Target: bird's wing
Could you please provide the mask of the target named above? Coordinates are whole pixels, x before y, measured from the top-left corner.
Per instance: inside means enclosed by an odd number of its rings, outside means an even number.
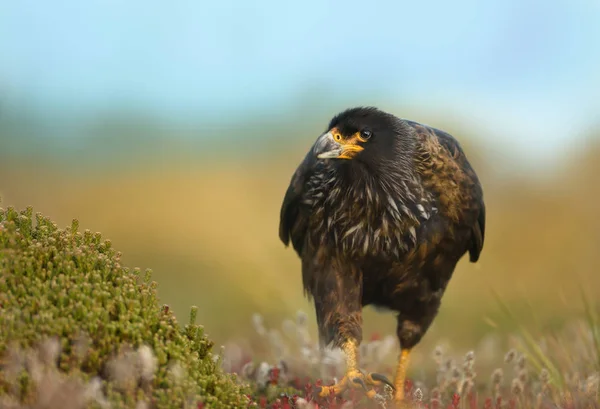
[[[442,146],[446,148],[463,169],[471,178],[473,184],[470,193],[478,211],[477,219],[472,228],[472,236],[469,248],[470,261],[475,262],[478,260],[484,244],[486,215],[482,189],[478,179],[462,148],[457,140],[449,134],[438,129],[432,128]]]
[[[485,235],[486,211],[483,196],[483,191],[477,176],[458,141],[451,135],[441,130],[411,121],[406,121],[418,132],[424,132],[435,135],[440,145],[447,150],[449,154],[468,176],[469,184],[465,193],[470,197],[471,206],[469,206],[474,212],[473,224],[471,229],[472,233],[471,239],[469,245],[469,250],[470,262],[477,262],[483,248]]]
[[[477,223],[473,230],[473,238],[469,249],[470,257],[470,262],[475,262],[478,260],[483,247],[485,235],[485,221],[486,223],[485,205],[482,198],[479,204],[481,204],[481,208]]]
[[[301,211],[301,203],[307,180],[314,171],[315,166],[317,162],[310,150],[293,175],[283,200],[280,212],[279,237],[284,244],[288,247],[290,239],[295,250],[300,254],[303,246],[306,232],[308,225],[308,215]]]

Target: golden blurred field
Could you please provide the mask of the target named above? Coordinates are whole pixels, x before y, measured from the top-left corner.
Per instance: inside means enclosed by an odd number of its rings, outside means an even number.
[[[285,249],[278,238],[279,207],[291,175],[320,128],[316,125],[310,135],[297,135],[294,145],[284,150],[281,143],[271,152],[226,155],[222,152],[194,155],[186,152],[185,143],[157,153],[128,158],[129,153],[121,153],[119,163],[94,159],[95,165],[38,155],[19,159],[3,156],[0,162],[0,187],[1,205],[22,208],[29,205],[64,226],[77,217],[82,228],[100,232],[124,253],[123,260],[129,267],[153,268],[162,301],[170,305],[184,322],[191,304],[199,307],[198,319],[218,343],[252,333],[251,314],[259,311],[273,327],[300,308],[306,310],[314,322],[312,307],[303,297],[298,259],[292,249]],[[444,299],[441,313],[423,342],[430,346],[444,339],[459,347],[481,340],[486,334],[510,330],[513,324],[503,321],[490,290],[495,290],[518,311],[523,322],[550,328],[582,310],[578,287],[582,284],[595,300],[600,296],[600,222],[597,211],[600,194],[600,146],[591,138],[588,145],[565,154],[564,162],[533,175],[524,170],[505,175],[488,165],[488,157],[451,129],[465,147],[484,185],[487,207],[486,244],[479,264],[469,264],[466,258],[461,261]],[[389,315],[369,310],[365,318],[365,336],[374,331],[386,334],[395,332],[395,322]],[[506,165],[513,166],[511,158],[506,157]]]

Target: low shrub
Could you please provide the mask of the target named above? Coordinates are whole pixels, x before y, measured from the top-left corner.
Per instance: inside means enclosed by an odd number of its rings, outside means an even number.
[[[9,207],[0,211],[0,407],[79,408],[87,407],[138,408],[180,408],[189,407],[240,408],[248,406],[247,389],[235,376],[221,370],[220,356],[212,352],[213,343],[205,336],[202,325],[195,324],[196,309],[192,309],[190,322],[182,327],[167,306],[160,306],[157,296],[157,284],[151,280],[151,272],[141,273],[140,269],[129,269],[121,265],[121,254],[97,233],[78,231],[78,223],[75,219],[70,227],[63,229],[30,208],[19,212]]]

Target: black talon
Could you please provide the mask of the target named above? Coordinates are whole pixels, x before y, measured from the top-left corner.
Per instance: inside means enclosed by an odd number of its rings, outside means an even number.
[[[383,383],[389,386],[395,391],[396,389],[392,382],[385,376],[377,373],[372,373],[371,376],[372,379]]]
[[[368,391],[368,389],[363,379],[361,378],[355,378],[354,377],[353,382],[356,383],[360,384],[365,391]]]

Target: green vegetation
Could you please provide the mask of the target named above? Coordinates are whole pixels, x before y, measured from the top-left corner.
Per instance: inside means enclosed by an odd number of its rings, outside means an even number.
[[[248,401],[243,388],[232,375],[226,374],[220,369],[220,358],[211,352],[213,344],[205,335],[202,326],[194,324],[197,309],[192,309],[190,322],[182,328],[168,307],[158,305],[155,283],[151,279],[149,270],[141,280],[139,269],[128,270],[121,265],[121,254],[113,249],[110,241],[101,239],[100,233],[78,232],[78,223],[75,219],[70,228],[62,229],[40,214],[33,215],[32,207],[20,212],[10,207],[5,210],[0,208],[0,366],[0,407],[62,407],[66,408],[95,407],[138,407],[175,408],[208,406],[218,408],[247,407]]]

